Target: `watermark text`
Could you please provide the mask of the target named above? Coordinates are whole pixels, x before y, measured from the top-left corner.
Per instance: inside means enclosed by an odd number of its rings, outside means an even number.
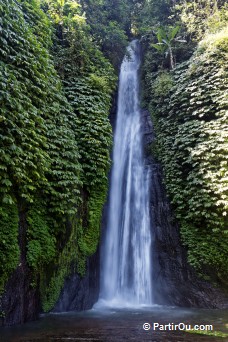
[[[144,323],[143,325],[143,329],[146,331],[152,330],[153,331],[184,331],[188,330],[203,331],[212,331],[214,330],[213,325],[205,324],[196,324],[194,325],[182,322],[177,324],[171,323],[165,324],[161,324],[157,322],[153,322],[155,323]]]

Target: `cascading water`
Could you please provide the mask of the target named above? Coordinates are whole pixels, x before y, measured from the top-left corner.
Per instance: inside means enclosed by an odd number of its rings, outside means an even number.
[[[117,120],[114,139],[113,164],[111,176],[109,208],[108,209],[108,220],[105,239],[102,251],[101,274],[101,286],[99,303],[113,304],[117,306],[151,304],[152,300],[151,267],[151,240],[149,206],[149,180],[148,173],[144,164],[142,148],[142,136],[140,124],[140,115],[138,95],[138,71],[140,64],[139,46],[137,41],[133,41],[128,48],[128,53],[123,60],[121,68],[120,77],[118,99],[118,107]]]

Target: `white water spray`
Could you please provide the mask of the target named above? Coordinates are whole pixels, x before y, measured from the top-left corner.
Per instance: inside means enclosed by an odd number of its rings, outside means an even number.
[[[139,47],[137,41],[133,41],[128,48],[128,52],[130,56],[126,56],[122,62],[119,85],[117,121],[114,139],[113,164],[111,176],[109,208],[108,209],[108,222],[102,251],[101,270],[101,286],[99,304],[104,303],[111,306],[117,306],[122,307],[130,305],[150,305],[152,301],[151,266],[151,240],[149,206],[149,180],[148,173],[144,164],[144,160],[142,150],[142,139],[138,93],[138,71],[140,63]]]

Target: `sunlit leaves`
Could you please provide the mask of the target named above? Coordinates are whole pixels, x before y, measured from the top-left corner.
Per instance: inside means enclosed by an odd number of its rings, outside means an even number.
[[[0,221],[0,255],[5,264],[0,280],[1,290],[10,274],[17,266],[20,252],[18,242],[24,239],[26,244],[21,251],[34,277],[33,286],[38,286],[36,279],[40,278],[43,306],[46,311],[51,309],[58,297],[65,278],[71,269],[72,261],[77,262],[79,274],[84,275],[86,257],[95,252],[99,241],[101,212],[107,193],[107,174],[109,169],[112,132],[108,117],[111,104],[111,97],[116,85],[116,77],[112,66],[92,40],[77,1],[41,1],[44,12],[39,8],[40,2],[35,0],[6,0],[0,7],[0,11],[4,12],[0,19],[1,30],[0,41],[0,103]],[[18,239],[19,210],[24,219],[20,226],[24,228]],[[113,24],[109,26],[115,39],[119,28]],[[58,271],[54,270],[53,264],[58,265]],[[48,268],[48,276],[46,280],[46,268]],[[53,58],[49,50],[52,49]]]
[[[228,182],[228,115],[227,108],[228,100],[227,96],[228,72],[226,64],[228,35],[226,29],[217,34],[209,36],[200,44],[195,54],[190,61],[177,67],[172,74],[173,85],[170,85],[170,79],[163,72],[152,84],[153,95],[150,106],[153,114],[157,137],[156,150],[164,168],[166,185],[168,191],[178,219],[181,226],[182,239],[188,248],[189,260],[196,268],[201,269],[206,266],[209,273],[210,267],[214,266],[219,275],[227,278],[228,242],[227,238]],[[165,86],[168,90],[164,97],[162,90]]]
[[[1,103],[0,138],[0,210],[3,209],[3,216],[0,231],[2,241],[8,241],[7,235],[11,236],[12,247],[8,242],[0,247],[1,260],[3,260],[5,269],[4,278],[1,278],[2,286],[18,262],[19,247],[18,242],[18,215],[17,203],[23,203],[23,213],[28,211],[37,197],[46,204],[46,215],[52,215],[58,223],[64,227],[63,222],[71,215],[75,215],[80,201],[80,178],[81,167],[78,161],[79,157],[77,143],[74,130],[76,125],[72,121],[72,110],[63,93],[62,86],[47,48],[50,44],[50,28],[45,15],[40,10],[36,1],[31,2],[7,0],[0,9],[5,12],[1,19],[0,82],[1,88],[0,99]],[[56,251],[56,236],[59,230],[54,226],[51,232],[45,218],[40,219],[38,213],[34,219],[27,217],[29,228],[27,236],[27,260],[32,269],[38,269],[44,262],[48,265]],[[11,218],[7,216],[13,206],[17,213],[17,220],[11,222]],[[49,245],[48,250],[44,253],[45,238]]]
[[[92,85],[90,85],[90,78],[70,79],[66,85],[66,93],[72,106],[77,114],[78,120],[78,125],[76,129],[80,154],[80,159],[83,170],[83,183],[89,187],[96,184],[102,183],[106,180],[109,163],[109,153],[112,139],[111,128],[108,118],[108,111],[110,103],[110,95],[97,89],[94,83],[94,75]],[[100,82],[99,80],[98,87]]]

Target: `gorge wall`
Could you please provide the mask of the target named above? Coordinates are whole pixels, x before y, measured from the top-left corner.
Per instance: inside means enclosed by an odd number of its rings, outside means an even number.
[[[151,179],[150,190],[151,225],[153,240],[153,275],[152,273],[154,302],[160,304],[173,305],[191,307],[214,308],[223,307],[225,304],[225,299],[223,293],[219,290],[215,288],[208,282],[199,279],[193,269],[189,265],[187,261],[187,253],[185,248],[181,244],[178,224],[177,224],[164,188],[162,171],[159,163],[152,157],[150,149],[151,144],[155,138],[150,113],[146,109],[142,113],[142,127],[144,135],[144,146],[146,161],[150,168],[150,175]],[[22,324],[27,321],[37,319],[41,310],[39,289],[30,287],[32,280],[31,274],[25,260],[25,254],[21,254],[20,264],[7,283],[6,290],[1,299],[1,312],[5,313],[1,320],[2,325]],[[74,272],[66,278],[59,298],[52,312],[61,312],[73,310],[77,311],[90,309],[97,300],[99,295],[100,265],[99,247],[97,252],[92,256],[87,259],[86,272],[84,278]],[[106,230],[107,216],[107,202],[104,207],[101,231]],[[110,117],[113,128],[115,126],[116,96]],[[21,215],[20,228],[22,238],[22,231],[26,226],[26,218]],[[21,248],[25,248],[23,240],[21,238]]]
[[[144,110],[142,113],[142,128],[144,136],[144,147],[146,162],[150,169],[150,191],[151,227],[153,239],[152,256],[153,254],[153,270],[152,275],[154,302],[157,304],[172,305],[183,307],[216,308],[227,307],[227,300],[225,295],[222,290],[212,285],[210,282],[200,279],[193,268],[189,264],[187,260],[187,251],[181,241],[179,227],[175,217],[165,190],[164,181],[161,165],[152,156],[150,147],[155,138],[151,117],[148,111]],[[97,300],[99,293],[100,262],[99,259],[99,250],[95,255],[88,260],[86,278],[80,278],[76,273],[67,279],[58,301],[53,311],[58,312],[72,310],[79,310],[90,309]],[[101,244],[107,222],[107,201],[104,206],[101,233]],[[112,127],[115,127],[116,114],[116,96],[110,116]]]
[[[64,281],[74,269],[82,278],[86,273],[86,260],[96,252],[100,234],[100,224],[101,214],[107,191],[107,175],[110,164],[109,152],[111,148],[112,138],[111,126],[108,117],[110,110],[113,91],[116,87],[116,74],[112,65],[91,37],[81,9],[70,1],[64,1],[56,8],[56,1],[41,1],[7,0],[0,4],[1,29],[0,70],[1,96],[0,117],[0,181],[1,185],[0,208],[0,325],[17,324],[36,318],[41,311],[48,312],[52,309],[59,297]]]
[[[99,294],[100,271],[99,254],[99,246],[97,252],[87,260],[86,275],[83,277],[76,273],[71,275],[65,280],[64,285],[59,298],[52,312],[78,311],[86,310],[91,309],[93,305],[97,302]]]
[[[147,1],[141,15],[132,7],[130,1],[117,1],[82,1],[82,7],[69,0],[57,4],[55,0],[5,0],[0,3],[0,84],[1,88],[0,127],[0,325],[18,324],[37,318],[40,312],[83,309],[91,307],[98,297],[99,285],[99,250],[96,254],[100,236],[101,213],[107,193],[112,133],[108,117],[116,84],[116,71],[125,49],[132,24],[146,42],[145,75],[145,87],[147,94],[147,106],[152,114],[156,133],[156,147],[162,167],[151,156],[150,145],[154,140],[149,114],[143,112],[143,125],[145,133],[147,163],[151,164],[151,206],[154,238],[153,271],[155,302],[193,306],[216,307],[221,305],[223,295],[206,281],[199,280],[189,263],[193,265],[201,275],[217,284],[227,288],[228,253],[227,176],[227,61],[228,35],[225,6],[221,11],[220,21],[221,26],[211,31],[217,34],[210,35],[199,45],[191,59],[186,61],[193,53],[197,43],[189,40],[186,45],[179,43],[175,46],[171,33],[176,32],[181,18],[177,16],[170,23],[170,15],[174,9],[167,3],[164,11],[160,1]],[[174,59],[180,65],[170,71],[169,54],[165,57],[150,44],[157,46],[160,24],[164,26],[159,32],[171,37]],[[102,230],[106,227],[106,205],[103,211]],[[167,199],[163,184],[164,177],[170,203]],[[202,6],[201,20],[205,24],[205,12]],[[186,36],[187,32],[183,25],[180,34]],[[115,109],[110,116],[114,127]],[[186,247],[181,247],[180,235]],[[175,224],[174,211],[179,225]],[[97,26],[97,17],[102,19]]]
[[[151,169],[150,199],[151,207],[151,223],[153,238],[153,276],[152,274],[153,284],[154,302],[158,304],[175,305],[185,307],[216,308],[225,306],[226,301],[225,296],[222,291],[213,286],[208,282],[201,280],[187,261],[187,251],[183,246],[180,238],[179,227],[175,219],[174,214],[165,190],[163,176],[161,166],[152,156],[150,147],[155,138],[150,113],[146,110],[142,112],[144,136],[145,152],[146,159]]]
[[[52,312],[61,312],[71,310],[75,310],[77,311],[91,309],[93,305],[97,302],[99,296],[100,284],[100,258],[102,257],[100,254],[100,246],[103,242],[104,230],[106,229],[107,221],[107,217],[109,197],[109,193],[107,193],[107,197],[105,202],[103,208],[100,231],[100,243],[97,250],[95,254],[87,259],[86,269],[86,273],[85,277],[81,277],[79,274],[75,273],[72,274],[65,280],[64,285],[59,298]],[[113,133],[115,129],[117,108],[118,94],[118,88],[114,93],[112,99],[112,106],[110,111],[109,118],[112,128]],[[110,182],[110,171],[109,173],[109,184]]]

